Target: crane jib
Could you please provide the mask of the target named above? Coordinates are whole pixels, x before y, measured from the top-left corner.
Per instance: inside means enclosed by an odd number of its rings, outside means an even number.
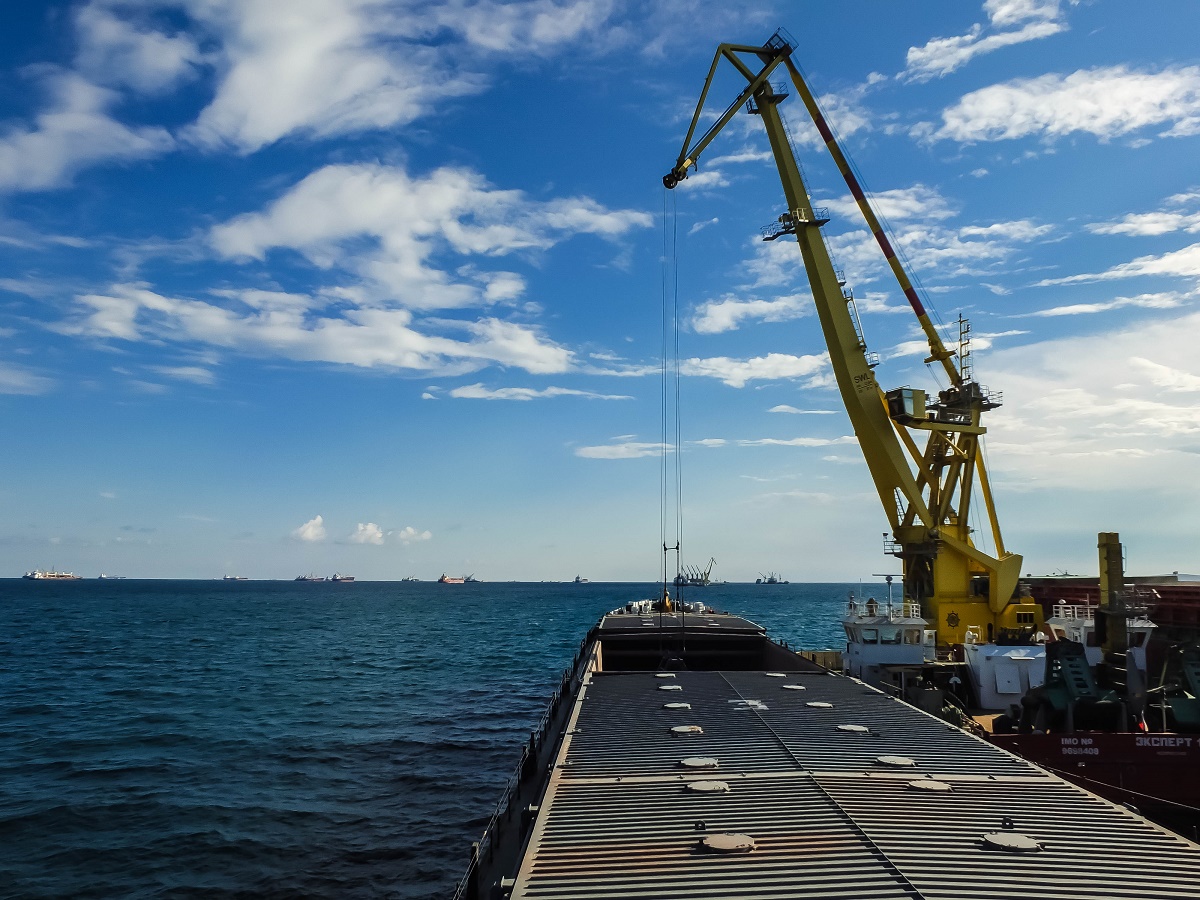
[[[1039,607],[1018,594],[1022,556],[1005,551],[982,449],[982,414],[999,406],[999,398],[974,381],[966,361],[968,328],[960,321],[959,352],[946,347],[818,103],[790,56],[796,45],[780,31],[761,47],[722,43],[716,53],[675,167],[662,180],[667,189],[677,186],[740,107],[759,116],[766,129],[789,210],[764,239],[796,235],[835,379],[893,533],[884,551],[902,561],[905,597],[921,604],[922,614],[936,631],[938,647],[964,646],[965,641],[1002,635],[1019,643],[1031,641],[1045,620]],[[872,361],[844,275],[833,264],[820,227],[830,220],[816,212],[778,105],[789,94],[767,78],[782,63],[922,329],[931,351],[926,363],[940,362],[950,384],[931,401],[925,391],[909,388],[886,391],[875,380]],[[747,86],[693,147],[692,142],[720,59],[728,59],[748,81]],[[972,498],[977,490],[982,496],[989,528],[975,535]],[[755,54],[763,65],[757,70],[738,56]],[[979,540],[991,540],[993,554],[980,549]],[[916,439],[925,434],[924,448]]]

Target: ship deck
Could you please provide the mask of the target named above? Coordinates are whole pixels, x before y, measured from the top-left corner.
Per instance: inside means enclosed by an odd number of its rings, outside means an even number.
[[[1195,898],[1200,895],[1200,847],[913,707],[849,678],[824,672],[768,640],[760,627],[737,617],[694,615],[676,618],[632,615],[605,617],[581,661],[578,686],[540,796],[528,809],[532,824],[513,874],[482,895],[527,900],[602,898],[896,898]],[[725,833],[750,836],[754,847],[747,852],[725,853],[704,849],[704,838]],[[1019,853],[994,848],[1022,835],[1034,849]],[[696,790],[696,782],[723,782],[725,791]],[[690,768],[683,759],[715,760],[714,768]],[[906,757],[912,765],[888,765],[881,757]],[[914,785],[933,781],[950,788],[930,791]],[[671,730],[679,726],[699,726],[685,734]],[[657,672],[664,663],[687,667]]]

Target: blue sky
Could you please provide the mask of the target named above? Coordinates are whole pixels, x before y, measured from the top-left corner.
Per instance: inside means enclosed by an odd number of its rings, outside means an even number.
[[[0,458],[0,573],[47,567],[147,577],[290,577],[310,571],[380,579],[471,572],[483,580],[653,580],[659,570],[660,377],[665,221],[677,230],[682,363],[680,432],[685,560],[737,581],[774,569],[795,580],[850,581],[898,568],[882,551],[883,515],[837,398],[796,245],[758,240],[784,201],[758,120],[739,115],[703,156],[697,173],[669,197],[663,189],[718,42],[762,43],[780,25],[797,39],[799,61],[940,320],[972,319],[975,376],[1006,399],[991,417],[987,447],[1006,543],[1034,573],[1095,571],[1095,532],[1120,531],[1133,573],[1199,570],[1196,509],[1200,507],[1200,312],[1200,4],[1038,0],[757,4],[544,0],[434,3],[375,0],[99,0],[72,4],[8,4],[0,15],[0,398],[7,427]],[[835,214],[825,233],[856,297],[882,384],[935,387],[922,362],[920,332],[795,99],[782,105],[816,199]],[[728,69],[714,88],[715,115],[743,86]]]

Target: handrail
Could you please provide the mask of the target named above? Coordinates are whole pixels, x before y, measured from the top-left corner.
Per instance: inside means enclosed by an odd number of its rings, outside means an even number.
[[[582,681],[581,667],[587,666],[587,658],[584,653],[596,630],[594,627],[581,642],[571,667],[564,670],[557,690],[553,693],[536,726],[530,733],[530,740],[522,749],[521,758],[506,784],[498,802],[478,842],[473,845],[473,854],[466,871],[460,879],[452,896],[453,900],[465,900],[471,880],[478,870],[480,857],[493,843],[502,821],[511,811],[510,807],[524,774],[531,752],[536,754],[544,742],[552,720],[564,698],[569,696],[573,684],[577,681]]]

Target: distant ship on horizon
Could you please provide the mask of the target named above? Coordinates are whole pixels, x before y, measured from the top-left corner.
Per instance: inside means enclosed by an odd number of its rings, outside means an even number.
[[[224,575],[222,580],[227,581],[245,581],[249,579],[245,576],[229,575]]]
[[[294,580],[298,582],[324,582],[327,580],[325,576],[321,576],[311,573],[297,576]]]
[[[468,580],[467,577],[459,576],[449,576],[443,573],[438,580],[438,583],[445,584],[464,584]]]
[[[330,580],[333,582],[343,583],[354,582],[356,577],[352,575],[344,575],[340,573],[335,573]]]
[[[82,576],[76,575],[70,572],[62,572],[54,570],[35,570],[26,573],[22,576],[24,579],[35,580],[81,580]]]

